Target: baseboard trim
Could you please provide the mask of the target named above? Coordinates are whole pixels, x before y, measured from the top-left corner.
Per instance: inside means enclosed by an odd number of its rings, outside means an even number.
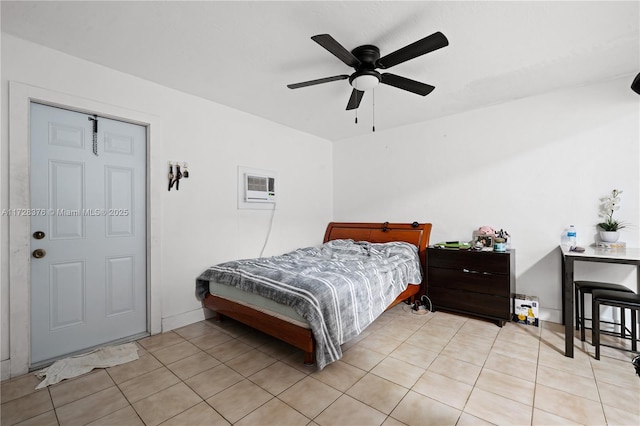
[[[7,359],[0,362],[0,381],[2,381],[7,380],[11,378],[11,359]]]
[[[561,310],[553,309],[545,309],[540,307],[539,315],[539,319],[543,321],[551,322],[555,323],[562,324],[562,314]]]
[[[179,314],[174,316],[168,317],[162,319],[162,332],[166,332],[175,329],[213,317],[214,313],[210,310],[205,308],[198,308],[198,309]]]

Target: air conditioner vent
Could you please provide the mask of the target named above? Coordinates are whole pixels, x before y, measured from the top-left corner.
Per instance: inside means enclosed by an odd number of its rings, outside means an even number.
[[[245,176],[245,202],[275,203],[276,199],[275,184],[275,177],[271,176],[264,176],[246,173]]]

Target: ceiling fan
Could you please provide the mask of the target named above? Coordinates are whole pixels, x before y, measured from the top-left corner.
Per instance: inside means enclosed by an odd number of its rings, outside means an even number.
[[[340,80],[348,79],[353,89],[346,108],[348,110],[357,109],[362,99],[364,92],[375,87],[380,83],[385,84],[420,95],[425,96],[433,91],[436,87],[390,73],[380,73],[375,69],[387,69],[399,64],[444,47],[449,44],[447,39],[441,32],[437,32],[382,57],[379,48],[373,45],[363,45],[355,48],[350,52],[328,34],[316,35],[310,38],[323,47],[347,65],[354,68],[355,72],[350,75],[344,74],[287,85],[290,90]]]

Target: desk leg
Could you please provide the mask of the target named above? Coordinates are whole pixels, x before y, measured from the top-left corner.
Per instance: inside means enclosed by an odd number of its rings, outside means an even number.
[[[573,337],[574,333],[573,329],[574,325],[573,311],[574,305],[574,291],[573,287],[574,275],[574,260],[570,257],[564,257],[563,264],[563,275],[562,279],[563,293],[563,320],[565,328],[565,356],[573,358],[574,354]]]
[[[565,266],[566,261],[565,257],[561,254],[561,261],[562,259],[561,268],[561,309],[562,307],[561,316],[561,324],[565,326],[565,310],[566,312],[565,305],[565,284],[566,280],[565,278],[566,264]]]

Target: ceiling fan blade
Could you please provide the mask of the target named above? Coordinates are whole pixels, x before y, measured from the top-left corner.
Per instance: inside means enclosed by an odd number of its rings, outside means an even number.
[[[425,96],[432,92],[436,88],[430,85],[413,80],[393,74],[389,73],[383,73],[381,76],[381,83],[385,84],[401,89],[423,96]]]
[[[364,91],[360,91],[356,89],[353,89],[349,100],[347,105],[346,110],[351,110],[356,109],[358,108],[363,96],[365,92]]]
[[[338,75],[336,76],[307,81],[293,84],[288,84],[287,87],[291,89],[295,89],[315,85],[340,80],[348,79],[350,75]]]
[[[449,44],[448,39],[441,32],[437,32],[393,52],[377,60],[376,67],[379,68],[386,69],[433,51],[444,47]]]
[[[361,63],[359,59],[355,57],[352,53],[345,48],[328,34],[321,34],[310,37],[312,39],[331,53],[347,65],[354,68],[358,67]]]

